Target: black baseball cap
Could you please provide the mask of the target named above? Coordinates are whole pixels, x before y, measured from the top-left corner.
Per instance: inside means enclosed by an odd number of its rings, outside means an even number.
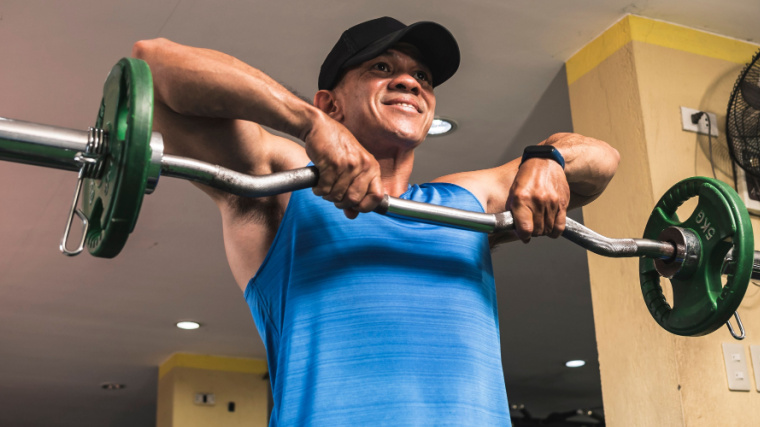
[[[388,17],[381,17],[355,25],[342,33],[341,37],[327,56],[321,68],[318,83],[318,89],[333,89],[340,79],[343,70],[378,56],[399,42],[409,43],[420,50],[423,62],[432,72],[433,86],[440,85],[451,77],[457,71],[460,61],[460,55],[458,45],[452,34],[444,27],[437,23],[424,21],[415,23],[408,26],[395,19]]]

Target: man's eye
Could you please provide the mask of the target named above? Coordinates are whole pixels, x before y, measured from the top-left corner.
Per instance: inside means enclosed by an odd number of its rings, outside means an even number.
[[[386,63],[382,63],[382,62],[380,63],[376,63],[373,67],[378,70],[381,71],[389,71],[389,67]]]
[[[415,78],[422,81],[428,82],[430,81],[429,77],[427,73],[423,71],[417,71],[415,74]]]

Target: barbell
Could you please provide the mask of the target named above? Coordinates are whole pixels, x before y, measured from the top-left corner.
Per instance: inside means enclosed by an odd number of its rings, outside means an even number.
[[[146,62],[132,58],[123,58],[113,67],[106,80],[102,100],[94,127],[84,131],[0,118],[0,159],[79,172],[76,188],[60,248],[65,255],[77,255],[86,247],[96,257],[112,258],[119,254],[135,227],[144,195],[155,189],[161,175],[193,181],[244,197],[262,197],[313,187],[318,182],[318,170],[313,166],[261,176],[250,176],[197,160],[164,154],[161,134],[152,131],[153,103],[152,75]],[[755,252],[750,218],[744,204],[732,188],[721,181],[702,177],[692,177],[679,182],[660,199],[649,218],[642,238],[613,239],[601,235],[569,218],[562,236],[590,251],[608,257],[640,257],[640,281],[644,299],[654,319],[668,332],[685,336],[706,335],[727,323],[734,338],[743,339],[744,333],[737,312],[753,273],[760,273],[760,256]],[[480,232],[497,233],[514,230],[514,222],[510,212],[487,214],[405,200],[386,196],[375,211],[380,214]],[[83,231],[79,246],[73,250],[66,247],[75,214],[82,221]],[[696,210],[683,222],[675,213],[679,206],[693,197],[698,197]],[[660,284],[660,277],[670,278],[673,290],[673,304],[667,302]],[[729,322],[735,314],[742,332],[737,336]]]

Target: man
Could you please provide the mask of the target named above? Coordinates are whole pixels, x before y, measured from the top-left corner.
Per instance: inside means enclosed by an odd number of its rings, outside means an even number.
[[[415,148],[424,140],[435,110],[434,87],[451,77],[459,66],[459,49],[452,35],[443,27],[430,21],[407,26],[387,17],[361,23],[345,31],[323,64],[313,105],[307,104],[256,69],[222,53],[182,46],[163,39],[136,43],[133,54],[149,62],[154,76],[156,104],[155,129],[163,133],[168,151],[256,175],[302,167],[313,161],[321,175],[316,188],[251,201],[202,186],[220,208],[227,256],[236,281],[243,290],[267,350],[274,401],[271,425],[510,425],[501,363],[495,291],[487,236],[482,234],[401,220],[370,213],[384,194],[475,211],[500,212],[511,208],[517,224],[514,236],[526,242],[533,236],[562,234],[567,206],[579,206],[599,196],[616,170],[619,154],[603,142],[573,134],[556,134],[514,161],[492,169],[450,175],[421,186],[409,186]],[[302,139],[306,147],[266,132],[262,124]]]

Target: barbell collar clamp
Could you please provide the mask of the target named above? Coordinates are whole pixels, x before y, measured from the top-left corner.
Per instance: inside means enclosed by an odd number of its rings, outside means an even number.
[[[103,154],[107,146],[106,137],[102,129],[90,127],[88,131],[86,144],[83,152],[78,152],[74,155],[74,159],[80,166],[79,172],[72,203],[62,238],[58,249],[66,256],[75,256],[79,254],[83,251],[89,226],[89,220],[79,207],[79,202],[84,180],[85,178],[98,179],[101,177],[103,166]],[[69,237],[73,220],[75,215],[79,218],[82,223],[82,235],[79,243],[76,249],[72,250],[67,247]]]
[[[676,252],[675,256],[669,259],[655,259],[655,268],[660,275],[669,279],[676,279],[683,280],[687,279],[693,275],[698,266],[701,253],[701,246],[699,238],[696,233],[690,230],[680,227],[671,226],[663,230],[659,235],[658,240],[671,243],[676,248]]]

